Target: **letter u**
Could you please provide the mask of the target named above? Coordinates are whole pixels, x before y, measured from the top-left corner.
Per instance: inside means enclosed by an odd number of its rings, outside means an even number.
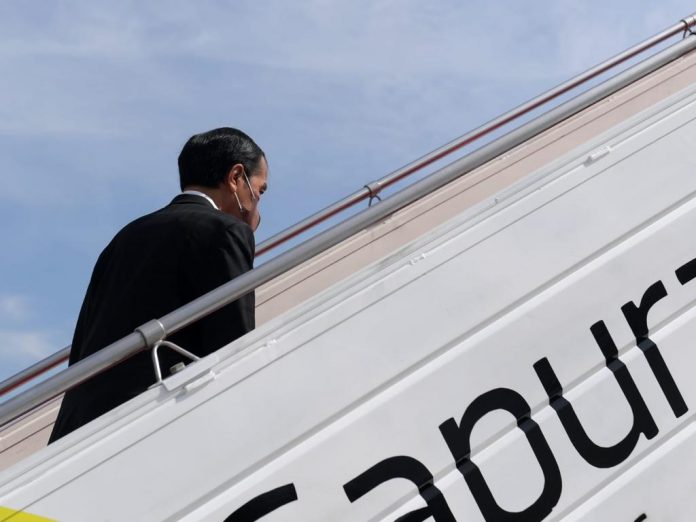
[[[549,398],[551,407],[555,410],[571,442],[581,456],[590,464],[599,468],[609,468],[619,464],[629,457],[637,444],[641,433],[650,439],[656,436],[659,430],[625,364],[619,359],[616,346],[603,321],[599,321],[591,327],[591,331],[606,360],[606,366],[613,374],[628,402],[633,414],[633,423],[627,435],[618,443],[610,447],[599,446],[590,439],[577,416],[571,403],[563,397],[562,387],[548,360],[544,358],[534,363],[534,368]]]

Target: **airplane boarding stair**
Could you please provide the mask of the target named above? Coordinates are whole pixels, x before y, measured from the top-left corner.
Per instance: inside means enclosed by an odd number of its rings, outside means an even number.
[[[694,342],[696,330],[696,124],[696,35],[679,41],[272,260],[229,284],[230,291],[242,292],[246,283],[257,289],[258,328],[206,358],[193,363],[136,398],[43,449],[58,399],[42,406],[32,389],[0,405],[4,451],[0,456],[0,520],[256,520],[273,521],[436,520],[694,520],[696,475],[691,464],[696,458],[696,392]],[[159,340],[151,325],[142,333],[150,345]]]

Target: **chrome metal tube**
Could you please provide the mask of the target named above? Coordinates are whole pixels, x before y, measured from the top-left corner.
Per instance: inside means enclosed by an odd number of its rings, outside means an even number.
[[[70,352],[70,346],[66,347],[25,369],[0,383],[0,395],[3,395],[21,386],[31,380],[68,360]]]
[[[271,237],[259,244],[255,254],[261,255],[281,244],[301,234],[307,230],[329,219],[338,213],[372,196],[375,192],[367,188],[376,186],[381,190],[430,165],[446,156],[518,119],[532,111],[631,59],[645,51],[689,29],[696,24],[696,18],[692,15],[652,37],[601,63],[531,100],[526,102],[498,117],[381,178],[366,185],[361,189]]]
[[[370,193],[368,189],[364,188],[332,204],[316,213],[260,243],[256,250],[256,256],[259,256],[288,241],[348,208],[369,197]]]
[[[410,204],[422,197],[504,153],[600,100],[612,94],[679,57],[696,49],[696,36],[691,36],[660,52],[601,84],[555,108],[406,188],[377,205],[372,206],[265,263],[159,319],[166,333],[171,334],[253,290],[263,284]],[[0,404],[0,427],[30,410],[145,348],[144,337],[138,333],[133,333],[54,376]]]

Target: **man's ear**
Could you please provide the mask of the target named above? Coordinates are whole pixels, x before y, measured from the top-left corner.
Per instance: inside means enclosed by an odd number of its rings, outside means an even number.
[[[225,179],[225,184],[229,187],[232,192],[237,192],[239,180],[241,175],[243,171],[243,166],[240,164],[235,164],[229,170]]]

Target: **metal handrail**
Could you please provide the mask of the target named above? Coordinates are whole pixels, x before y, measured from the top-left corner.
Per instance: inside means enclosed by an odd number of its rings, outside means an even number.
[[[648,39],[613,57],[591,68],[569,80],[501,115],[479,127],[377,180],[367,184],[363,188],[267,239],[259,244],[256,250],[256,256],[261,255],[295,237],[313,227],[329,219],[338,213],[366,199],[376,196],[382,190],[454,152],[492,133],[505,125],[526,115],[530,112],[580,86],[649,49],[682,32],[686,34],[696,23],[696,14],[683,19],[679,22]]]
[[[69,345],[16,374],[0,383],[0,396],[4,395],[52,369],[68,360],[70,353],[71,346]]]
[[[686,34],[696,23],[696,17],[690,16],[681,22],[576,78],[584,77],[593,70],[597,76],[609,68],[606,64],[623,56],[620,63],[682,31],[686,33],[684,40],[658,53],[600,85],[557,107],[423,179],[404,189],[392,197],[342,222],[186,305],[155,321],[161,328],[160,339],[179,330],[347,238],[363,228],[372,224],[430,192],[501,154],[595,102],[696,48],[696,38],[686,38]],[[131,356],[155,342],[139,332],[135,332],[28,390],[0,404],[0,427],[22,414]],[[1,383],[0,394],[15,388],[67,359],[69,346]],[[419,160],[433,162],[443,156],[432,159],[453,144],[476,133],[483,136],[481,129],[496,124],[497,128],[511,120],[503,121],[505,115]],[[391,184],[407,175],[407,166],[379,180]],[[564,88],[566,93],[579,80],[574,79],[554,89],[548,93]],[[292,237],[288,231],[299,228],[301,223],[266,241],[267,245],[282,234]],[[532,105],[547,94],[521,106],[517,110]],[[337,206],[340,202],[324,210],[321,214]]]

